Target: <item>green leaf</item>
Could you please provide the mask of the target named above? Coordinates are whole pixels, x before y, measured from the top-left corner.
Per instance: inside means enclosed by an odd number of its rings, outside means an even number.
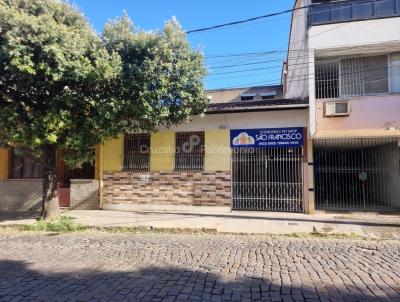
[[[53,144],[55,144],[57,141],[57,135],[53,134],[48,134],[46,137],[47,141]]]

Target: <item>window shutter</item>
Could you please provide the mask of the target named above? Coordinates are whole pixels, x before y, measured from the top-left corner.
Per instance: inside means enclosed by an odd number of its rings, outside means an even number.
[[[365,94],[372,94],[387,93],[389,92],[388,81],[388,64],[387,55],[380,55],[382,56],[363,57],[364,85]]]

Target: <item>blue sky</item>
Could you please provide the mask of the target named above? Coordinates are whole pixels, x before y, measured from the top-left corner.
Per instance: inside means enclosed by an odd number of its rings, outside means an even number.
[[[188,36],[192,46],[203,50],[205,54],[209,75],[206,79],[206,87],[209,89],[269,84],[279,83],[281,62],[284,58],[287,45],[290,22],[290,13],[273,18],[257,21],[244,25],[200,33],[195,33]],[[169,20],[174,15],[186,30],[214,25],[266,14],[291,8],[294,0],[249,0],[245,1],[231,0],[157,0],[146,1],[142,0],[70,0],[81,9],[96,30],[100,32],[107,21],[121,15],[125,10],[137,26],[146,30],[162,28],[164,21]],[[250,55],[247,53],[263,52],[277,49],[283,52],[271,54]],[[214,57],[222,55],[239,54],[246,53],[248,54],[240,56]]]

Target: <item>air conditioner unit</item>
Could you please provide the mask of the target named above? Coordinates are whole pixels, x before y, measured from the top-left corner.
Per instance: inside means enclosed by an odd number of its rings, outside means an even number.
[[[330,102],[326,102],[325,105],[325,116],[329,117],[342,116],[348,116],[350,113],[349,102],[347,101],[334,101]]]

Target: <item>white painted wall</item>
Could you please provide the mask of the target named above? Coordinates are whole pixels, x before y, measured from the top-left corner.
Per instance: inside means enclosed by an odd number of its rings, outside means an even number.
[[[293,11],[289,42],[287,62],[287,70],[285,94],[285,98],[304,99],[308,97],[308,82],[307,78],[308,74],[307,66],[308,62],[308,50],[307,27],[307,13],[305,9]],[[304,6],[308,4],[309,0],[297,0],[295,6],[297,8]]]
[[[390,18],[368,20],[313,26],[308,30],[309,38],[309,49],[327,49],[332,48],[337,49],[343,47],[363,45],[362,49],[367,50],[375,44],[388,44],[391,42],[400,43],[400,17]],[[386,49],[386,51],[392,51],[394,50]]]
[[[172,131],[197,131],[217,129],[243,129],[266,128],[295,127],[307,127],[308,119],[308,109],[302,109],[300,110],[284,110],[278,111],[256,112],[233,113],[219,114],[208,114],[203,117],[196,117],[190,122],[169,128]],[[159,130],[167,130],[166,128],[162,128]]]
[[[309,81],[307,82],[309,86],[308,85],[309,103],[309,134],[312,138],[315,135],[316,131],[316,110],[315,89],[315,71],[314,73],[315,67],[315,54],[313,50],[309,50],[309,58],[308,73]]]

